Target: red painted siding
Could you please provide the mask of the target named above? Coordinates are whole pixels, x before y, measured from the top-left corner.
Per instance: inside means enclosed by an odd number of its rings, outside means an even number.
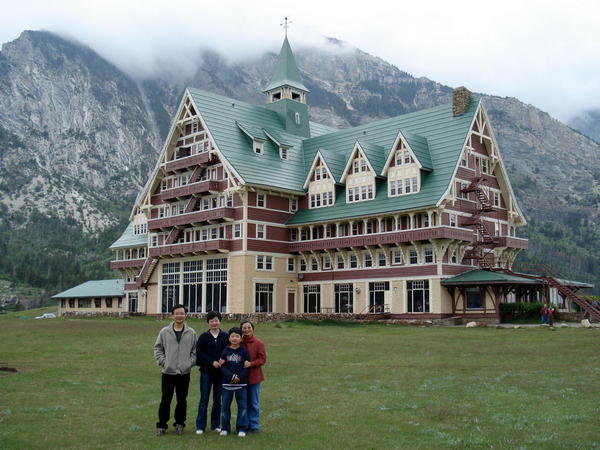
[[[370,278],[391,278],[415,276],[416,277],[437,275],[437,265],[428,265],[426,266],[406,266],[378,269],[364,269],[335,271],[331,271],[308,273],[302,273],[304,276],[301,281],[305,282],[312,281],[338,280],[346,280]]]
[[[247,247],[249,251],[273,252],[278,253],[289,253],[288,243],[283,243],[275,242],[264,240],[248,239],[248,243]]]
[[[292,214],[285,212],[270,210],[260,208],[248,207],[248,220],[254,220],[268,222],[284,224],[292,215]]]

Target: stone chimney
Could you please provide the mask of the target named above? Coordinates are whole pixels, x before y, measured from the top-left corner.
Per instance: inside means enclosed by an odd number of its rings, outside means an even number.
[[[462,86],[453,90],[453,94],[452,105],[453,116],[459,116],[464,114],[467,110],[469,106],[471,98],[471,93],[466,87]]]

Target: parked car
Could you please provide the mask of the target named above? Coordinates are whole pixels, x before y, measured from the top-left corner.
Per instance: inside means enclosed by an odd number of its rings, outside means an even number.
[[[53,313],[45,313],[39,316],[35,317],[35,319],[47,319],[56,318],[56,315]]]

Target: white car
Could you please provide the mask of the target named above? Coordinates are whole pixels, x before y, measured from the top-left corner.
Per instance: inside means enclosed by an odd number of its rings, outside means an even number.
[[[45,313],[40,316],[35,317],[35,319],[45,319],[56,318],[56,315],[53,313]]]

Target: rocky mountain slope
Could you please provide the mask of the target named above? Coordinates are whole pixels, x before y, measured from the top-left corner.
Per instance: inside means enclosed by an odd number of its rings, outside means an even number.
[[[600,109],[592,109],[585,112],[573,118],[569,121],[569,125],[573,128],[590,137],[594,139],[595,141],[600,142]]]
[[[25,32],[15,41],[3,45],[0,55],[0,275],[50,290],[62,289],[86,279],[107,276],[110,253],[106,248],[121,232],[133,200],[155,162],[185,84],[258,104],[265,102],[260,87],[267,85],[277,55],[270,53],[256,59],[229,64],[215,52],[204,52],[194,75],[190,80],[136,79],[119,70],[90,49],[46,32]],[[524,261],[553,263],[562,276],[594,282],[600,287],[600,237],[597,224],[600,211],[600,145],[539,110],[514,98],[484,97],[499,143],[519,200],[530,224],[523,233],[531,239],[529,252],[519,257]],[[309,102],[312,120],[341,128],[449,102],[451,88],[424,78],[415,78],[380,59],[332,40],[330,50],[296,49],[297,63],[311,92]]]

